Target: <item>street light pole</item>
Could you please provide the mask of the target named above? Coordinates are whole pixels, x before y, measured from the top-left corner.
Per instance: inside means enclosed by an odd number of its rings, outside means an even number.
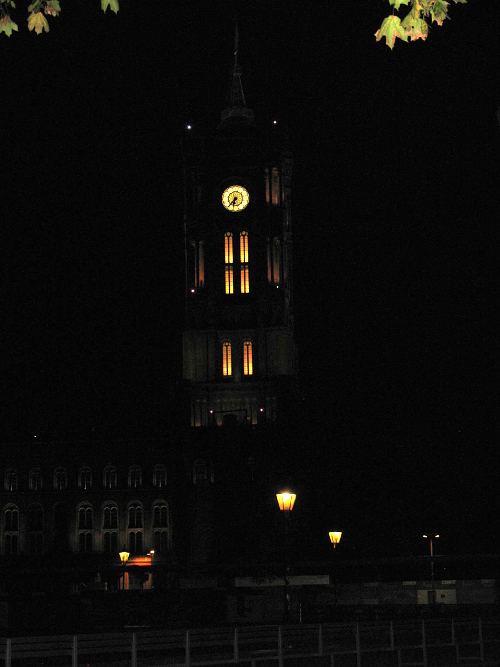
[[[289,515],[293,508],[297,494],[293,494],[288,491],[276,494],[280,510],[283,512],[285,524],[284,527],[284,585],[284,620],[286,623],[289,619],[290,607],[290,600],[288,574],[287,550],[288,534],[288,527]]]
[[[433,539],[439,538],[439,534],[429,536],[424,534],[423,537],[425,539],[430,539],[430,546],[431,568],[431,583],[432,601],[432,605],[436,604],[435,603],[435,593],[434,570],[434,564],[433,543]]]
[[[330,531],[329,534],[330,540],[333,545],[334,549],[338,543],[339,545],[342,535],[342,531]],[[336,606],[337,600],[337,578],[335,573],[334,582],[334,603]]]

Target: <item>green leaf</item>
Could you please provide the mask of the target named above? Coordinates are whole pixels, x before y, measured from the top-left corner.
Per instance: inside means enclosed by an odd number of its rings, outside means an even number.
[[[386,38],[386,43],[391,49],[393,49],[396,38],[399,38],[407,43],[407,35],[401,24],[400,18],[394,15],[385,18],[380,29],[375,34],[376,40],[379,41],[384,37]]]
[[[408,0],[389,0],[389,4],[395,6],[395,10],[399,10],[401,4],[408,5]]]
[[[18,27],[16,23],[11,20],[10,16],[6,15],[0,20],[0,33],[4,32],[9,38],[13,31],[18,31]]]
[[[32,4],[28,6],[28,11],[32,13],[36,13],[42,10],[42,0],[35,0]]]
[[[41,11],[36,13],[36,14],[32,12],[28,18],[28,27],[31,32],[34,29],[37,34],[40,34],[44,31],[49,32],[49,25],[47,20]]]
[[[46,0],[45,4],[45,8],[44,10],[45,14],[54,16],[58,16],[61,11],[60,5],[58,1],[59,0]]]
[[[119,11],[119,0],[101,0],[101,8],[105,13],[109,5],[110,9],[116,13]]]
[[[438,25],[442,25],[444,20],[448,17],[448,7],[449,3],[444,0],[435,0],[433,7],[431,9],[431,15],[432,21],[437,21]]]
[[[419,39],[425,40],[428,35],[428,26],[425,20],[420,17],[416,18],[412,10],[405,18],[402,22],[402,26],[406,32],[411,41]]]

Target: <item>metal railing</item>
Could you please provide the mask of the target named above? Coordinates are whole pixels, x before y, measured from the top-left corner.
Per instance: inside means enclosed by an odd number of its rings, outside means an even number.
[[[142,629],[138,632],[6,638],[0,639],[0,659],[6,667],[29,665],[36,666],[66,665],[73,667],[84,665],[90,667],[128,665],[132,667],[191,667],[213,665],[245,664],[257,667],[262,660],[283,667],[297,659],[309,657],[310,663],[320,656],[323,665],[326,657],[332,667],[340,656],[350,655],[357,665],[384,663],[388,660],[399,666],[439,664],[443,666],[488,665],[500,665],[500,618],[482,619],[471,620],[433,619],[410,621],[388,621],[306,625],[254,626],[184,630],[160,630]]]

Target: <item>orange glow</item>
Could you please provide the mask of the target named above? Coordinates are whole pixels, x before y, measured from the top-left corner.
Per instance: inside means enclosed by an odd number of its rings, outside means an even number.
[[[223,376],[232,376],[231,353],[231,342],[225,341],[222,348],[223,358]]]
[[[231,232],[227,232],[225,235],[225,264],[233,264],[233,237]]]
[[[280,182],[278,169],[275,166],[272,170],[272,205],[278,205],[280,201],[279,193],[280,187]]]
[[[266,203],[269,204],[270,198],[270,191],[269,176],[269,172],[267,168],[265,170],[265,195]]]
[[[120,559],[123,564],[127,563],[128,559],[129,559],[130,553],[128,552],[125,549],[119,553]]]
[[[280,242],[278,238],[274,238],[273,257],[273,281],[276,286],[280,283],[280,255],[281,253]]]
[[[340,542],[342,534],[342,532],[338,532],[334,531],[329,533],[330,540],[334,547],[334,549],[339,542]]]
[[[198,270],[199,268],[198,279],[198,285],[203,287],[204,283],[204,248],[203,243],[204,242],[200,241],[199,246],[199,263]]]
[[[284,491],[284,492],[276,494],[279,505],[281,511],[292,511],[296,498],[296,494],[293,494],[288,491]]]
[[[253,375],[253,370],[252,347],[252,341],[244,341],[243,346],[243,356],[244,376]]]
[[[249,293],[249,271],[248,264],[242,264],[240,273],[241,275],[241,283],[240,281],[241,287],[241,293]]]
[[[226,265],[225,270],[225,293],[228,294],[233,294],[234,289],[233,284],[233,269],[232,265]]]
[[[244,263],[248,262],[248,232],[242,231],[240,234],[240,263]]]

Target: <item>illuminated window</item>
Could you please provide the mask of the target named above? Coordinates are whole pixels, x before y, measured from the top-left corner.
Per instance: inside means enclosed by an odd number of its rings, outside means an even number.
[[[140,466],[132,466],[129,468],[128,479],[128,484],[129,488],[137,488],[141,486],[142,482],[142,472]]]
[[[272,204],[277,206],[280,202],[280,181],[278,169],[275,166],[272,170],[271,186],[272,192]]]
[[[223,376],[232,376],[231,351],[231,344],[228,340],[222,343],[222,349],[223,361],[222,365],[223,369]]]
[[[5,472],[4,487],[6,491],[16,491],[18,487],[18,472],[14,469],[10,469]]]
[[[265,199],[267,204],[269,204],[270,198],[270,190],[269,175],[269,171],[266,167],[265,172]]]
[[[204,284],[204,246],[203,241],[200,241],[198,251],[199,249],[198,256],[198,286],[202,287]]]
[[[249,276],[248,253],[248,232],[242,231],[240,234],[240,270],[241,276],[240,281],[241,289],[241,293],[249,293]]]
[[[204,484],[207,480],[207,466],[205,461],[201,459],[197,459],[194,463],[193,468],[193,484]]]
[[[225,235],[225,294],[233,294],[234,290],[233,285],[233,236],[231,232],[227,232]]]
[[[79,471],[78,482],[79,488],[86,490],[91,488],[92,484],[92,473],[91,469],[87,466],[82,466]]]
[[[34,491],[40,490],[42,487],[42,472],[40,468],[31,468],[29,475],[29,488]]]
[[[67,472],[65,468],[59,467],[54,471],[54,489],[59,490],[63,490],[67,488]]]
[[[153,485],[158,488],[163,488],[166,486],[167,478],[167,473],[165,465],[156,465],[153,472]]]
[[[273,245],[273,281],[275,285],[280,285],[280,266],[281,246],[279,238],[275,238]]]
[[[243,371],[245,376],[253,375],[253,369],[252,346],[252,342],[248,340],[243,342]]]
[[[113,489],[117,487],[117,472],[115,466],[109,465],[104,469],[103,474],[103,482],[104,488],[109,489]]]
[[[268,283],[272,283],[272,256],[271,247],[269,239],[267,241],[267,275]]]

